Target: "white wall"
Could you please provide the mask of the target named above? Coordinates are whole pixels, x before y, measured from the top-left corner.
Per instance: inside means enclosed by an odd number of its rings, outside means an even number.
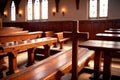
[[[87,12],[87,0],[80,0],[79,6],[79,10],[76,9],[76,5],[75,0],[60,0],[59,8],[59,12],[54,15],[56,16],[53,16],[52,12],[52,8],[56,7],[55,6],[55,4],[53,4],[53,1],[55,0],[49,0],[49,19],[50,21],[55,20],[55,21],[58,20],[76,20],[81,19],[82,20],[83,19],[84,20],[88,18],[87,15],[88,15]],[[62,12],[62,8],[65,8],[66,12],[65,10],[65,14],[63,17],[61,10]]]
[[[109,19],[120,19],[120,0],[109,0],[110,4],[109,2]]]
[[[53,8],[55,8],[55,0],[49,0],[49,9],[48,13],[49,13],[48,17],[48,21],[61,21],[65,20],[63,21],[68,20],[88,20],[88,0],[80,0],[79,6],[79,10],[76,9],[76,5],[75,0],[60,0],[59,8],[59,12],[54,15],[56,16],[53,16],[52,11]],[[120,4],[119,6],[120,0],[109,0],[109,15],[108,19],[120,19],[120,15],[119,15],[120,13],[120,9],[119,11],[120,7]],[[26,20],[27,16],[26,15],[27,11],[26,13],[26,8],[27,0],[21,0],[20,6],[19,8],[23,10],[23,15],[21,17],[17,14],[16,16],[17,20],[17,22],[23,22],[28,20]],[[9,1],[5,9],[6,10],[7,10],[9,14],[8,15],[5,19],[5,17],[2,17],[4,22],[9,22],[10,20],[10,16],[9,18],[10,14],[10,0]],[[61,10],[63,8],[65,8],[66,11],[64,16],[62,15]]]

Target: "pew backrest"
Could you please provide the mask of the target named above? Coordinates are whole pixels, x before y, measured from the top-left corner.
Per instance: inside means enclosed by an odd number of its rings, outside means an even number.
[[[55,35],[54,32],[55,31],[45,31],[44,34],[45,37],[53,37]]]
[[[13,31],[23,31],[23,28],[15,27],[4,27],[0,29],[0,33],[1,32],[11,31],[9,32]]]
[[[28,32],[24,34],[10,35],[0,36],[0,43],[4,43],[9,42],[18,41],[31,39],[38,38],[42,36],[42,31],[37,31],[35,32]]]

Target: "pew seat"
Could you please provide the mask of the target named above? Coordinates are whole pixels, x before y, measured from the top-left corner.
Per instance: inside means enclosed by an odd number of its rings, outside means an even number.
[[[23,70],[17,73],[11,75],[4,78],[2,79],[5,80],[60,80],[61,76],[62,76],[66,73],[70,71],[72,68],[72,49],[68,49],[70,50],[63,51],[58,53],[43,60]],[[93,50],[89,50],[86,48],[78,48],[78,70],[84,69],[83,68],[88,62],[88,61],[94,57],[94,52]]]
[[[58,38],[58,43],[60,43],[60,49],[63,49],[64,43],[64,42],[69,40],[71,38],[64,38],[63,33],[64,32],[57,32],[59,33],[55,33],[57,38]]]

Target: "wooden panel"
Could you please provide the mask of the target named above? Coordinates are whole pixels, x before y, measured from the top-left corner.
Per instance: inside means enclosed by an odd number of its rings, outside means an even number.
[[[3,27],[13,26],[20,27],[24,28],[25,30],[34,31],[52,31],[56,32],[67,31],[72,31],[72,26],[76,24],[73,23],[76,21],[47,21],[45,22],[5,22],[3,23]],[[97,39],[95,36],[95,34],[101,32],[105,32],[103,31],[112,27],[115,28],[120,28],[120,20],[80,20],[79,23],[79,30],[82,32],[89,32],[90,36],[90,39]]]
[[[2,28],[2,19],[0,17],[0,28]]]
[[[59,32],[65,30],[71,30],[72,26],[73,22],[72,24],[73,21],[48,21],[46,22],[4,22],[3,25],[5,27],[11,26],[20,27],[24,28],[25,30],[34,31],[42,30],[43,31],[52,31]]]
[[[101,32],[105,32],[103,31],[112,27],[115,28],[120,28],[120,20],[83,20],[79,22],[80,24],[79,25],[79,29],[82,33],[82,31],[86,31],[89,32],[90,36],[90,39],[97,39],[95,35],[95,34]]]

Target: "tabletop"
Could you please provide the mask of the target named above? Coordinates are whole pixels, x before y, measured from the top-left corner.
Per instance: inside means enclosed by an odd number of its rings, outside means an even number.
[[[112,51],[110,50],[114,51],[112,50],[119,51],[120,51],[120,42],[115,41],[111,41],[99,40],[89,40],[84,42],[83,42],[79,44],[79,47],[85,47],[95,49],[102,49]]]

